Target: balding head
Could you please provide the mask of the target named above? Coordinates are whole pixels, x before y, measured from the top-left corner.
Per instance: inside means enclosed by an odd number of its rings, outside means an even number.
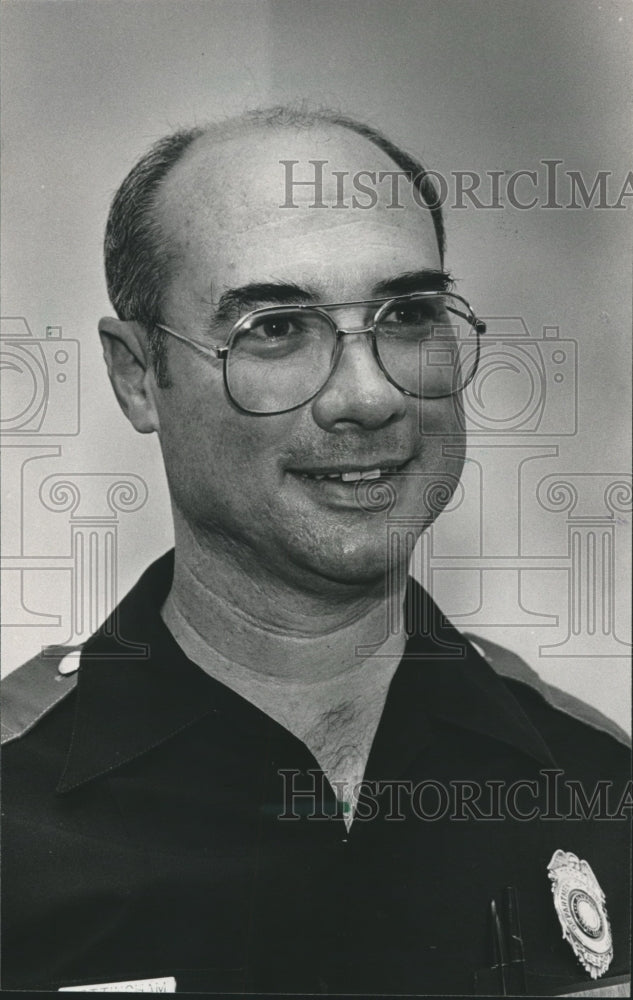
[[[137,321],[147,332],[149,348],[159,384],[166,383],[163,334],[156,327],[164,318],[164,298],[179,251],[170,238],[168,219],[174,208],[174,197],[165,212],[160,208],[169,192],[171,174],[190,160],[205,160],[207,177],[215,146],[218,150],[216,162],[220,201],[230,197],[240,203],[240,189],[231,178],[230,161],[224,173],[219,163],[227,164],[226,153],[252,159],[257,149],[256,136],[263,132],[284,132],[300,141],[306,131],[321,133],[324,139],[331,130],[345,130],[357,139],[363,139],[384,156],[387,165],[394,164],[409,177],[423,204],[427,205],[435,231],[441,263],[444,251],[444,228],[439,200],[433,183],[421,163],[369,125],[329,109],[308,110],[304,107],[279,106],[252,110],[223,122],[176,132],[158,141],[134,166],[115,195],[108,220],[105,239],[105,268],[110,299],[120,319]],[[284,158],[280,152],[297,149],[297,142],[288,142],[280,135],[278,161]]]

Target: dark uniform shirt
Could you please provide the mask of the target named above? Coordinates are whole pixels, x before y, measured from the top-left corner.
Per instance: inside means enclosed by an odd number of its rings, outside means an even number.
[[[495,949],[490,901],[497,901],[503,940],[508,948],[505,886],[516,889],[528,992],[552,995],[593,984],[562,935],[546,866],[558,848],[589,862],[604,893],[614,941],[614,957],[606,976],[611,981],[628,969],[630,807],[618,810],[628,778],[629,753],[612,734],[554,707],[530,683],[501,676],[470,642],[448,625],[418,585],[411,581],[407,602],[410,637],[393,681],[368,761],[365,792],[349,833],[332,789],[307,747],[278,723],[188,660],[159,617],[174,567],[171,553],[152,566],[99,632],[83,648],[77,686],[4,750],[4,988],[43,989],[174,976],[178,991],[461,994],[501,992],[499,943]]]

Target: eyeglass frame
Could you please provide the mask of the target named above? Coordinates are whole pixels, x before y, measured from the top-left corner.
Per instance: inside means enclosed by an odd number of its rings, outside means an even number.
[[[466,299],[452,291],[432,290],[382,298],[336,303],[310,303],[284,304],[261,307],[250,311],[238,319],[231,329],[225,345],[207,345],[180,333],[161,323],[154,324],[155,328],[165,332],[208,357],[223,361],[223,381],[228,398],[239,411],[249,415],[270,416],[293,411],[310,402],[323,390],[336,368],[342,352],[343,337],[348,335],[363,334],[371,337],[372,353],[380,369],[390,384],[407,396],[420,399],[436,399],[449,398],[463,391],[472,380],[478,369],[481,351],[480,336],[486,333],[486,323],[475,315]],[[300,403],[284,409],[271,411],[258,411],[245,408],[236,401],[228,384],[227,364],[230,351],[237,334],[255,316],[300,311],[315,312],[323,316],[332,329],[335,339],[328,374],[317,390]],[[476,351],[475,360],[468,378],[459,389],[433,397],[425,397],[401,387],[389,373],[385,367],[378,351],[376,340],[376,328],[382,315],[388,312],[394,303],[427,298],[438,298],[444,294],[464,304],[467,311],[463,318],[469,322],[476,335]],[[375,311],[371,325],[362,329],[347,330],[341,329],[325,310],[339,309],[356,306],[370,306],[382,303]]]

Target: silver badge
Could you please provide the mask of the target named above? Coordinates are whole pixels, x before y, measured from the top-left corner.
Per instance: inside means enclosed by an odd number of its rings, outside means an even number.
[[[605,973],[613,958],[612,936],[605,906],[605,897],[590,866],[585,860],[580,860],[574,853],[557,850],[548,864],[548,873],[551,880],[554,903],[563,932],[563,938],[569,941],[577,958],[594,980]]]

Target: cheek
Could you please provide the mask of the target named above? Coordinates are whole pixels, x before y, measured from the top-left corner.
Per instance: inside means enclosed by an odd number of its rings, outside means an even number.
[[[241,511],[256,510],[277,487],[279,439],[284,433],[270,421],[239,414],[224,397],[221,385],[196,387],[195,381],[190,379],[191,390],[184,401],[182,393],[174,388],[165,392],[160,407],[161,432],[160,439],[164,462],[172,494],[178,507],[205,517],[214,513],[235,517]]]
[[[425,453],[439,453],[448,458],[463,451],[466,441],[466,435],[460,403],[459,396],[453,396],[443,399],[417,401],[417,430],[423,441]]]
[[[464,465],[466,448],[466,434],[461,422],[459,402],[455,396],[446,399],[420,402],[418,427],[422,440],[422,457],[424,506],[428,511],[430,518],[435,519],[449,502],[458,485]]]

